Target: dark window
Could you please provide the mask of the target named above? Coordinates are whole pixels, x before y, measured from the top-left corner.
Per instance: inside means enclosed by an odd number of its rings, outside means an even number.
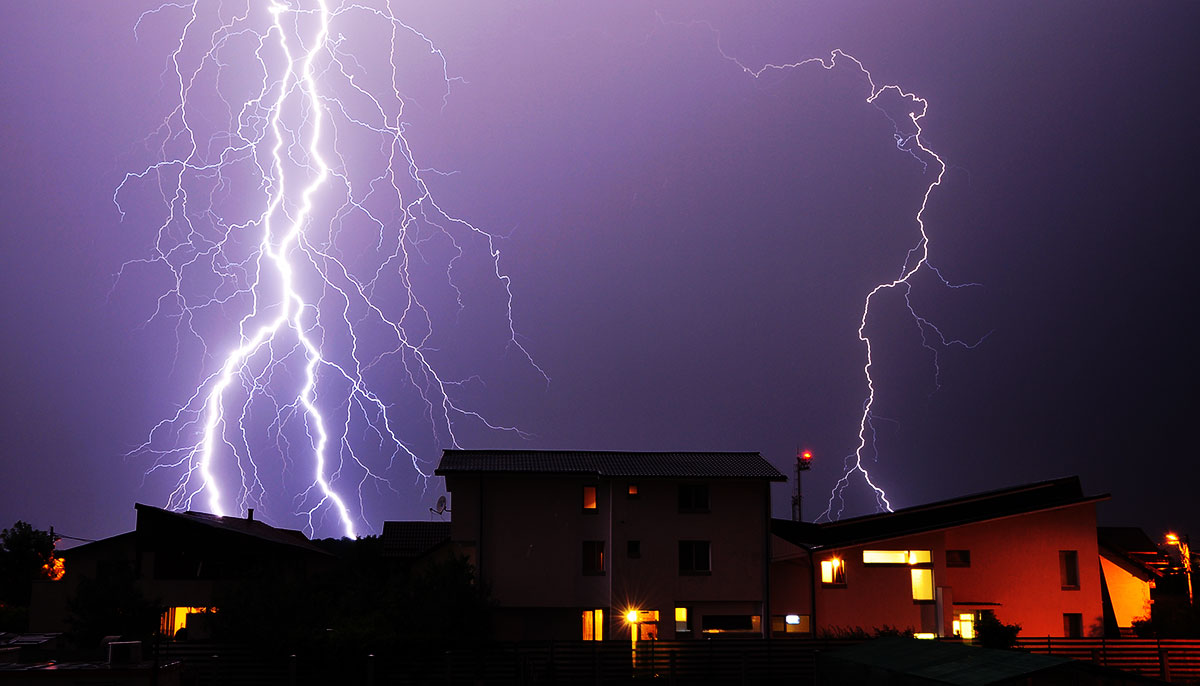
[[[710,541],[679,541],[679,568],[680,574],[706,574],[711,573],[710,551]]]
[[[1073,550],[1064,550],[1059,552],[1060,558],[1060,566],[1061,586],[1063,590],[1079,590],[1078,552]]]
[[[1082,614],[1078,613],[1063,613],[1064,636],[1070,638],[1082,638]]]
[[[584,512],[591,513],[595,513],[597,510],[597,488],[594,486],[583,486],[583,494],[582,505]]]
[[[627,543],[627,557],[632,558],[641,558],[640,540],[629,540]]]
[[[946,567],[971,567],[971,561],[970,550],[946,550]]]
[[[582,570],[584,575],[603,575],[605,571],[604,548],[604,541],[584,541],[582,545]]]
[[[679,486],[679,510],[682,512],[709,512],[709,492],[707,484],[683,484]]]
[[[701,625],[704,632],[746,632],[758,630],[758,615],[706,615],[702,617]]]

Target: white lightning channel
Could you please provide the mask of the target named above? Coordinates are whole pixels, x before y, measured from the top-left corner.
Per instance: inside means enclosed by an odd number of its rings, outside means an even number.
[[[370,528],[362,496],[367,485],[395,490],[385,474],[402,455],[422,482],[431,475],[412,440],[403,437],[394,405],[370,385],[368,375],[394,363],[425,410],[411,422],[426,427],[424,442],[459,448],[455,425],[465,420],[493,430],[525,434],[515,427],[492,421],[454,397],[454,392],[479,377],[447,378],[435,347],[437,315],[427,302],[437,286],[418,283],[412,269],[436,261],[421,250],[448,253],[441,287],[450,291],[460,314],[465,300],[454,273],[469,251],[485,251],[493,281],[506,306],[506,342],[548,383],[549,378],[519,341],[512,316],[513,294],[493,234],[442,209],[427,184],[425,175],[442,173],[417,164],[406,131],[400,52],[406,41],[421,46],[439,67],[444,108],[453,82],[440,49],[424,34],[397,18],[390,4],[270,1],[269,6],[249,0],[237,6],[199,0],[161,5],[140,16],[134,33],[172,13],[186,15],[164,75],[178,86],[174,108],[155,133],[158,161],[126,176],[113,195],[122,218],[137,201],[124,199],[146,181],[166,210],[149,256],[123,264],[116,281],[135,267],[165,267],[171,283],[147,321],[175,319],[176,355],[191,341],[215,364],[177,411],[157,423],[133,454],[148,454],[155,460],[147,474],[170,470],[179,474],[166,505],[189,510],[198,497],[217,516],[267,502],[276,485],[264,476],[263,435],[272,436],[280,474],[307,460],[310,485],[287,495],[311,534],[330,516],[345,537]],[[352,17],[387,27],[387,65],[369,64],[352,38]],[[351,265],[341,244],[361,238],[364,226],[372,231],[374,248],[366,267]],[[373,171],[345,146],[354,135],[367,137],[384,163]],[[236,320],[236,344],[222,343],[229,333],[214,333],[213,320]],[[382,72],[391,78],[384,98],[364,84]],[[228,118],[225,128],[213,123],[214,109]],[[226,488],[222,475],[233,472],[241,479]],[[386,460],[371,465],[371,451],[385,453]],[[307,446],[296,445],[295,421]],[[250,200],[234,195],[248,187]],[[390,341],[379,346],[379,331]],[[261,414],[271,418],[263,431]]]

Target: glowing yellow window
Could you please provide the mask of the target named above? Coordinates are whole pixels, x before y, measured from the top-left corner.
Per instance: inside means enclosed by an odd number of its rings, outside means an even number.
[[[863,550],[863,564],[927,564],[931,562],[931,551],[927,550]]]
[[[216,613],[216,608],[196,607],[169,607],[163,613],[160,618],[160,632],[169,637],[173,637],[182,629],[187,628],[187,619],[189,615],[196,614],[205,614],[211,612]]]
[[[677,633],[690,631],[690,627],[688,615],[688,608],[684,607],[676,607],[674,611],[675,617],[675,629]]]
[[[582,640],[589,641],[603,641],[604,610],[600,609],[594,610],[586,610],[582,612]]]
[[[821,561],[821,579],[823,584],[832,585],[843,585],[846,583],[845,578],[845,565],[842,559],[836,558],[826,559]]]
[[[583,486],[583,510],[597,510],[597,491],[595,486]]]
[[[974,613],[959,614],[957,619],[953,620],[953,632],[965,640],[971,640],[975,638],[974,621]]]
[[[912,596],[914,600],[926,601],[934,599],[933,570],[922,568],[914,568],[910,570],[912,587]]]

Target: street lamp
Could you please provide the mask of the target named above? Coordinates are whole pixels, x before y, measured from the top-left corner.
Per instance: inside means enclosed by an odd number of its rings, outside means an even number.
[[[1182,538],[1173,533],[1166,533],[1166,544],[1179,547],[1181,557],[1187,579],[1188,589],[1189,605],[1194,605],[1193,598],[1192,573],[1189,542],[1189,537],[1185,534]]]

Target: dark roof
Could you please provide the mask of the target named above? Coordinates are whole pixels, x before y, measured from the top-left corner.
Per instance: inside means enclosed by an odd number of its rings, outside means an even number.
[[[1158,546],[1140,527],[1098,527],[1098,538],[1100,543],[1114,550],[1127,554],[1143,554],[1155,556],[1161,554]]]
[[[604,451],[560,451],[446,450],[435,474],[442,475],[467,473],[574,474],[607,477],[724,478],[760,478],[775,481],[786,481],[786,477],[756,452],[626,452]]]
[[[175,512],[138,503],[134,506],[137,511],[140,530],[143,516],[167,522],[188,523],[259,539],[266,542],[287,546],[322,555],[331,554],[314,544],[301,532],[297,530],[276,528],[257,520],[190,511]]]
[[[861,672],[878,678],[880,670],[908,678],[902,683],[943,684],[950,686],[987,686],[1031,683],[1026,680],[1036,674],[1054,673],[1065,682],[1078,683],[1068,676],[1096,675],[1100,677],[1120,677],[1119,681],[1102,681],[1106,683],[1163,683],[1158,681],[1068,658],[1006,650],[990,649],[946,642],[894,637],[878,639],[832,651],[828,654],[826,667],[821,672],[853,677],[837,664],[861,665],[872,669]],[[1103,680],[1087,678],[1081,683],[1099,683]]]
[[[1108,495],[1084,496],[1077,476],[996,490],[882,513],[818,524],[780,520],[772,520],[772,532],[789,542],[808,547],[825,547],[849,545],[946,528],[958,525],[1107,499]]]
[[[1145,581],[1163,577],[1160,568],[1165,568],[1169,563],[1169,558],[1161,552],[1152,540],[1139,527],[1098,527],[1099,552],[1104,557]]]
[[[381,538],[382,546],[382,555],[389,558],[410,559],[418,557],[440,544],[450,540],[451,524],[445,521],[385,521]]]

